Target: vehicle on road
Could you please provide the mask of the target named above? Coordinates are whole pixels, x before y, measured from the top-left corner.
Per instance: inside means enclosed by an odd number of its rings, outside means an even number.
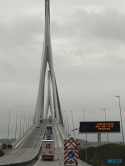
[[[47,125],[46,127],[46,131],[49,130],[51,135],[52,133],[52,125]]]
[[[41,116],[40,119],[40,123],[43,123],[43,120]]]
[[[51,140],[51,135],[47,135],[46,138],[47,140]]]
[[[50,130],[46,130],[46,135],[48,135],[49,134],[50,136]]]
[[[47,159],[49,159],[54,160],[55,150],[55,141],[53,140],[42,140],[42,160]]]

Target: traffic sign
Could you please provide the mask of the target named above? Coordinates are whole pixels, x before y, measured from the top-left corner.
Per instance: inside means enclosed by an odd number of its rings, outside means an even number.
[[[75,154],[73,151],[69,151],[67,155],[68,155],[69,158],[74,158]]]
[[[87,141],[83,144],[85,145],[89,145],[89,143]]]
[[[74,164],[78,165],[78,139],[74,140],[76,139],[73,139],[73,137],[70,137],[68,140],[64,139],[64,165],[67,163],[71,163],[69,164],[76,163]]]

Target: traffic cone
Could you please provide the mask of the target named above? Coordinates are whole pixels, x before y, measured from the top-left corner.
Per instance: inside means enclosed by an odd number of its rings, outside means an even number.
[[[61,165],[61,159],[59,162],[59,165]]]

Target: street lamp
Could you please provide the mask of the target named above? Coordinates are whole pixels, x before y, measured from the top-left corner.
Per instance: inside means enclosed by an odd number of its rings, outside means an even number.
[[[80,110],[83,112],[84,118],[84,123],[85,121],[85,112],[84,114],[85,110]],[[87,132],[86,134],[86,143],[87,141]]]
[[[16,138],[17,128],[17,121],[18,113],[21,111],[17,111],[16,116],[16,122],[15,135],[15,140],[16,142]]]
[[[25,128],[24,130],[25,124],[25,112],[27,111],[24,111],[24,119],[23,130],[23,135],[25,131],[24,132]]]
[[[66,111],[67,115],[67,132],[69,135],[69,129],[68,116],[68,111]]]
[[[105,116],[105,122],[106,120],[106,111],[105,110],[107,109],[101,109],[104,110]],[[108,132],[107,135],[107,140],[109,144]]]
[[[67,131],[66,118],[66,111],[64,111],[65,115],[64,113],[64,127],[66,131]]]
[[[23,112],[25,111],[21,111],[21,115],[20,122],[20,137],[21,135],[21,126],[22,116],[22,112]]]
[[[85,115],[84,111],[86,110],[80,110],[83,111],[84,119],[84,123],[85,121]]]
[[[30,128],[32,124],[33,126],[33,113],[31,113],[35,111],[33,110],[29,110],[30,114]]]
[[[9,111],[9,117],[8,128],[8,132],[7,139],[9,139],[9,132],[10,120],[10,113],[13,111]]]
[[[114,96],[117,97],[119,100],[119,106],[120,112],[121,124],[122,134],[123,142],[124,144],[124,136],[123,131],[122,118],[121,111],[120,98],[122,97],[118,96]]]
[[[27,111],[26,124],[26,132],[28,129],[28,111]]]
[[[73,128],[74,140],[75,138],[74,127],[73,116],[73,112],[74,111],[70,110],[72,114],[72,120]]]

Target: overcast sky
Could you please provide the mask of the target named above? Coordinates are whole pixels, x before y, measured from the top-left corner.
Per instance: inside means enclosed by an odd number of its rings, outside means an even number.
[[[107,120],[120,120],[120,114],[118,102],[118,98],[113,97],[117,95],[121,96],[121,104],[124,132],[125,134],[125,61],[125,1],[123,0],[54,0],[50,0],[51,26],[52,49],[53,53],[54,68],[56,77],[62,110],[73,110],[75,127],[79,127],[79,122],[84,120],[82,110],[85,110],[85,121],[97,121],[105,120],[104,112],[102,108],[106,109]],[[0,138],[7,138],[7,130],[9,118],[9,111],[13,111],[10,115],[10,137],[14,137],[16,115],[16,111],[23,111],[32,110],[32,114],[35,108],[38,90],[41,62],[43,43],[45,12],[45,0],[0,0],[0,84]],[[122,134],[109,134],[109,141],[122,141]],[[88,141],[97,141],[97,135],[92,135],[88,134]],[[71,112],[68,112],[70,125],[70,130],[72,129]],[[102,140],[106,141],[106,135],[102,134]],[[20,116],[18,116],[18,134],[19,132],[19,128]],[[80,135],[80,137],[85,139],[85,135]],[[77,130],[75,135],[78,135]]]

